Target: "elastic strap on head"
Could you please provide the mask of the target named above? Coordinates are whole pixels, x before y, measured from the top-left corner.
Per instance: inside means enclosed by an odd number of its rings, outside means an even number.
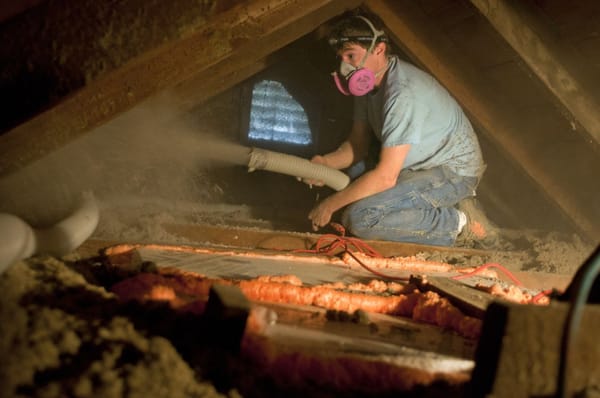
[[[374,26],[370,21],[370,20],[365,17],[361,16],[356,16],[356,18],[363,19],[361,20],[365,21],[371,30],[373,34],[373,38],[371,42],[371,44],[368,50],[369,54],[374,48],[376,44],[378,38],[385,35],[385,33],[381,30],[377,30]],[[362,68],[364,64],[366,61],[366,55],[362,60],[358,68]]]

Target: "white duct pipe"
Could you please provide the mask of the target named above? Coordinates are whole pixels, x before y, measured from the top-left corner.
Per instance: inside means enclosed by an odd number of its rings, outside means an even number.
[[[76,209],[69,215],[61,221],[49,228],[41,229],[34,228],[18,217],[10,214],[0,213],[0,273],[19,260],[27,258],[37,254],[47,254],[59,257],[71,252],[81,245],[96,229],[99,219],[99,211],[93,194],[85,193]]]
[[[257,148],[252,148],[250,152],[248,165],[249,171],[253,171],[257,169],[272,171],[305,179],[317,180],[322,181],[326,185],[337,191],[344,189],[350,182],[349,176],[339,170],[323,165],[313,163],[306,159],[291,155],[279,153]]]

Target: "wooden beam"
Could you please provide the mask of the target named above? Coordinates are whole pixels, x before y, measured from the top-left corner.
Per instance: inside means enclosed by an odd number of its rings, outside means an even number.
[[[251,0],[221,13],[207,21],[206,25],[183,38],[173,41],[133,59],[121,67],[88,84],[55,106],[0,136],[0,146],[2,153],[0,160],[0,177],[15,171],[59,148],[84,133],[103,124],[136,105],[168,90],[174,94],[174,101],[184,110],[211,96],[232,86],[264,67],[266,56],[309,32],[336,15],[361,4],[359,0]]]
[[[476,397],[487,397],[503,395],[509,392],[514,396],[577,396],[579,392],[592,391],[594,384],[600,376],[600,368],[596,359],[600,357],[600,346],[597,341],[597,326],[600,322],[600,306],[592,304],[581,305],[580,323],[577,334],[569,348],[567,357],[562,359],[561,350],[562,334],[572,303],[553,300],[548,306],[526,305],[504,302],[497,300],[488,307],[484,319],[475,359],[476,365],[472,373],[470,395]],[[558,392],[558,370],[563,359],[571,365],[565,375],[566,380],[565,395]]]
[[[453,45],[422,12],[414,2],[407,0],[367,0],[364,5],[383,20],[393,41],[418,63],[426,67],[452,94],[483,129],[493,143],[502,147],[508,155],[513,157],[514,163],[522,166],[523,172],[539,185],[543,192],[547,194],[587,237],[600,237],[600,225],[591,221],[584,212],[576,206],[571,193],[562,186],[542,167],[531,158],[523,147],[513,139],[516,134],[513,130],[515,126],[507,125],[505,121],[510,118],[503,117],[494,101],[495,94],[489,90],[489,86],[467,61],[457,56]]]
[[[597,143],[600,143],[600,103],[585,88],[586,84],[582,81],[572,64],[573,55],[555,39],[523,1],[492,0],[471,0],[472,4],[483,14],[497,31],[512,47],[526,63],[535,74],[549,89]]]
[[[186,239],[187,241],[220,245],[253,249],[274,250],[302,250],[311,248],[323,234],[264,230],[242,227],[229,226],[225,227],[198,224],[194,225],[172,224],[163,224],[164,229],[169,233]],[[452,253],[458,256],[475,256],[486,257],[490,252],[475,249],[456,247],[444,247],[387,241],[364,241],[383,256],[414,256],[422,252],[443,253]]]
[[[209,70],[217,76],[208,80],[204,74],[197,74],[193,77],[173,87],[171,91],[179,100],[178,104],[185,110],[189,109],[194,106],[246,79],[271,64],[280,60],[275,52],[317,28],[329,19],[345,11],[359,6],[362,1],[355,0],[349,1],[339,1],[320,1],[318,7],[313,6],[311,11],[305,6],[310,6],[310,2],[293,1],[302,7],[302,13],[296,13],[291,7],[284,11],[285,15],[272,14],[269,18],[254,21],[256,25],[261,24],[260,29],[272,29],[263,36],[244,45],[228,57],[219,62]]]

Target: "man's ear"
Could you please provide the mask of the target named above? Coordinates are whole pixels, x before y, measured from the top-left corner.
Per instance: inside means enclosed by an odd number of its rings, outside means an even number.
[[[374,53],[378,55],[380,54],[384,54],[386,50],[386,43],[384,42],[380,42],[375,46]]]

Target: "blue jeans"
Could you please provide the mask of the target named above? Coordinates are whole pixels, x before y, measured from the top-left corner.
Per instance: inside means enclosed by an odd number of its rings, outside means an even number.
[[[351,204],[343,211],[342,223],[351,234],[364,239],[383,240],[445,246],[453,245],[458,234],[458,210],[454,207],[460,200],[474,195],[478,178],[461,176],[445,167],[439,167],[428,170],[414,171],[403,170],[394,187]]]

